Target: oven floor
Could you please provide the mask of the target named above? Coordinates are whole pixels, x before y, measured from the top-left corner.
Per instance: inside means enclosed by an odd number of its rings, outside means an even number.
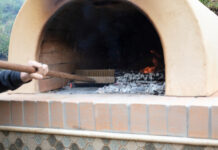
[[[52,93],[63,94],[137,94],[158,95],[164,95],[165,84],[164,80],[164,72],[151,73],[147,74],[137,73],[132,72],[130,73],[125,73],[125,72],[115,76],[115,83],[109,84],[76,84],[72,82],[63,88],[55,91],[52,91]],[[69,85],[71,85],[71,89],[70,87]]]
[[[69,87],[65,87],[65,88],[58,90],[54,91],[50,91],[50,93],[63,94],[98,94],[97,91],[99,88],[100,87],[75,87],[71,88]]]

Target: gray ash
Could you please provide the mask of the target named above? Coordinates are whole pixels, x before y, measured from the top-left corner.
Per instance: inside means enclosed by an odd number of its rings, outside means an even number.
[[[97,92],[98,93],[102,94],[105,93],[111,93],[132,94],[140,94],[159,95],[164,95],[165,91],[165,76],[164,72],[160,72],[145,74],[133,72],[123,72],[119,71],[121,72],[116,72],[116,77],[115,83],[108,85],[98,89]]]
[[[115,74],[115,83],[107,85],[103,85],[103,87],[99,87],[100,84],[76,84],[72,82],[69,82],[67,86],[66,86],[61,89],[54,91],[52,91],[52,93],[65,94],[115,94],[137,94],[158,95],[164,95],[165,91],[165,74],[163,71],[154,73],[144,74],[136,72],[130,71],[129,72],[125,71],[116,71]]]

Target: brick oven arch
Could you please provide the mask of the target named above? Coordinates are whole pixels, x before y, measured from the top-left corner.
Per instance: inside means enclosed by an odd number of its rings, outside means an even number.
[[[164,53],[165,61],[166,87],[166,95],[173,96],[207,96],[217,91],[218,87],[218,78],[217,80],[218,72],[218,45],[215,43],[218,43],[218,28],[217,30],[218,22],[218,17],[196,0],[164,0],[166,1],[148,0],[144,1],[138,0],[128,0],[133,4],[139,8],[148,16],[158,32],[160,38],[162,43]],[[30,59],[39,60],[38,56],[39,52],[38,51],[41,40],[41,35],[47,22],[59,8],[71,1],[69,0],[27,0],[20,11],[17,17],[12,30],[9,51],[9,61],[24,64]],[[38,82],[34,81],[24,86],[18,90],[18,92],[27,93],[38,92]]]

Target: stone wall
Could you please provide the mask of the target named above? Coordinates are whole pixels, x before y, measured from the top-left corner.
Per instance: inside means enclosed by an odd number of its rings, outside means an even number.
[[[69,136],[52,135],[44,134],[24,133],[16,132],[0,131],[0,150],[7,150],[5,149],[14,150],[69,150],[216,150],[218,147],[196,146],[187,145],[169,144],[156,143],[144,142],[129,141],[117,140],[104,139]]]

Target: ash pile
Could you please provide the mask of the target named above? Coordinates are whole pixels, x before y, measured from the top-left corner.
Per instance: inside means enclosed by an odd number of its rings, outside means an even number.
[[[163,72],[158,72],[143,74],[144,73],[128,72],[124,72],[120,71],[115,73],[115,83],[108,85],[98,89],[96,92],[100,94],[108,93],[113,94],[111,93],[130,94],[140,94],[159,95],[164,95],[165,91],[165,73]]]

